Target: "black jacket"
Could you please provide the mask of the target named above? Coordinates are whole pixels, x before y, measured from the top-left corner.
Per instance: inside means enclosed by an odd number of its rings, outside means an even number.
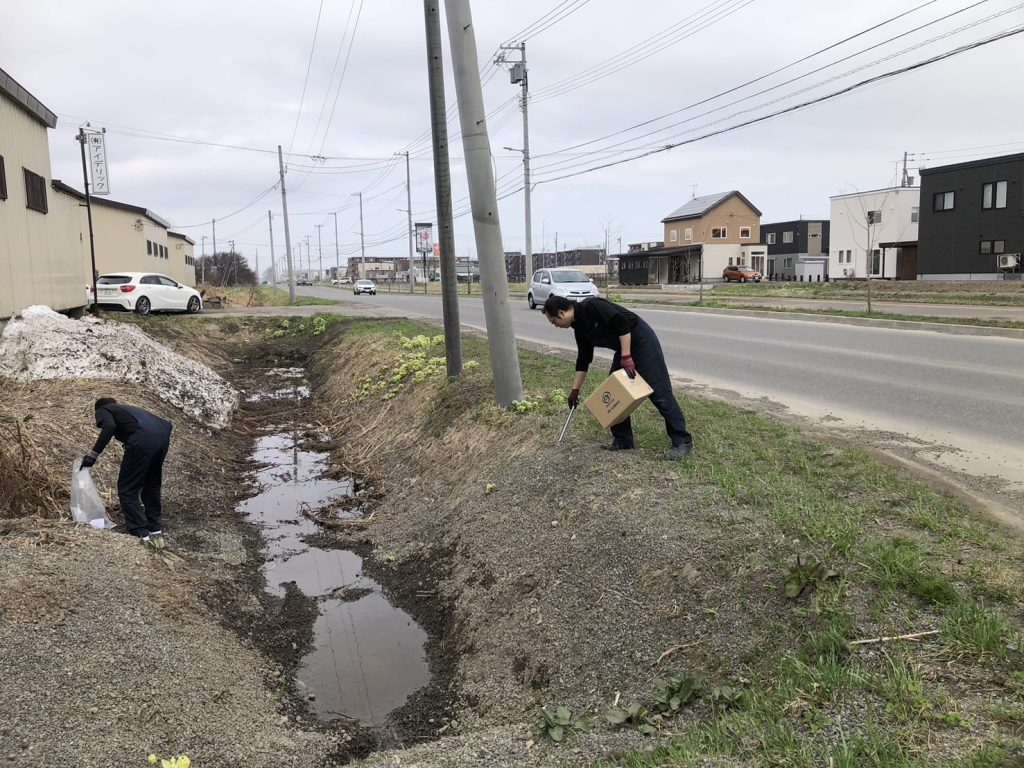
[[[153,432],[155,438],[170,439],[171,423],[142,409],[115,403],[102,406],[95,410],[96,426],[102,430],[91,452],[96,456],[100,455],[113,437],[126,445],[137,432]]]
[[[575,304],[572,326],[578,350],[576,365],[576,372],[587,371],[593,359],[595,347],[607,348],[617,352],[621,352],[619,337],[631,332],[639,324],[640,319],[636,314],[625,308],[602,298],[592,297]]]

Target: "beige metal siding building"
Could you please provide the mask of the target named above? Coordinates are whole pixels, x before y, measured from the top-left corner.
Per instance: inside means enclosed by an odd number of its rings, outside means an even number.
[[[57,310],[77,308],[85,304],[88,269],[83,269],[83,251],[77,198],[51,185],[51,170],[47,130],[56,127],[56,116],[0,68],[0,228],[0,318],[9,317],[34,304],[45,304]]]
[[[194,253],[194,242],[183,235],[168,232],[169,223],[148,209],[104,198],[92,197],[92,212],[97,271],[100,275],[118,272],[151,272],[165,275],[189,286],[195,286]],[[88,222],[85,209],[81,214],[81,225],[83,232],[88,233]],[[85,253],[85,265],[89,264],[89,254]]]

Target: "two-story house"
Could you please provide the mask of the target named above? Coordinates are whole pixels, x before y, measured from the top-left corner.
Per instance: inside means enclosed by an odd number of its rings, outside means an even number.
[[[4,71],[0,70],[0,223],[0,318],[9,317],[34,304],[43,304],[59,311],[84,306],[88,271],[82,265],[83,246],[79,217],[80,199],[52,182],[48,130],[56,127],[57,116]]]
[[[629,275],[633,275],[634,284],[658,283],[676,284],[720,279],[725,266],[744,263],[752,264],[755,259],[765,257],[765,249],[760,240],[760,212],[741,192],[733,191],[696,197],[664,218],[664,246],[630,255]],[[626,272],[620,268],[620,282],[624,283]],[[646,261],[647,269],[634,262]]]
[[[831,196],[830,245],[828,273],[830,279],[865,278],[869,275],[874,278],[913,280],[917,278],[917,264],[920,188],[907,186]]]
[[[828,263],[830,222],[826,220],[802,219],[761,225],[761,235],[767,250],[766,265],[750,264],[770,280],[787,280],[805,282],[824,282],[828,280]]]
[[[924,203],[920,222],[918,271],[922,279],[968,280],[977,279],[999,279],[1007,276],[1020,277],[1024,247],[1024,154],[1013,154],[921,170],[921,192]]]

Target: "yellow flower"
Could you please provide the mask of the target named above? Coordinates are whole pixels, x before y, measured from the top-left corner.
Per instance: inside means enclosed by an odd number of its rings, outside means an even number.
[[[178,761],[174,760],[173,763],[171,760],[161,759],[161,768],[177,768],[176,763]]]
[[[158,761],[158,757],[154,754],[149,754],[147,759],[149,763],[155,765]]]
[[[191,762],[189,757],[183,754],[178,760],[178,768],[190,768]]]

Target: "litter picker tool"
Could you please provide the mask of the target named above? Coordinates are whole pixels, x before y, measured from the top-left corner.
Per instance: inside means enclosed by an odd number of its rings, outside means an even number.
[[[559,436],[557,442],[561,442],[566,432],[570,422],[575,412],[576,412],[577,406],[574,405],[570,408],[568,416]]]

